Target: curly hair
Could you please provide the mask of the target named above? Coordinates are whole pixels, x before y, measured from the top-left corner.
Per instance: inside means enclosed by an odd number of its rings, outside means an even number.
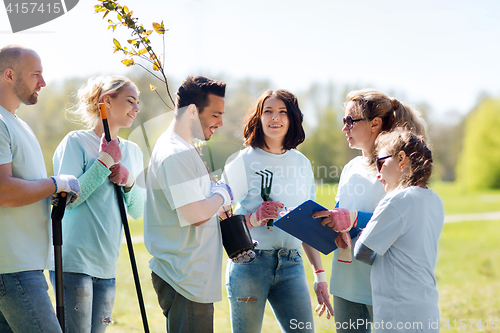
[[[399,187],[420,186],[427,186],[431,177],[433,164],[432,152],[424,140],[423,136],[417,135],[407,129],[397,128],[390,132],[382,132],[377,138],[375,142],[374,159],[383,147],[392,155],[396,155],[402,151],[409,157],[410,163],[410,171],[402,177]]]

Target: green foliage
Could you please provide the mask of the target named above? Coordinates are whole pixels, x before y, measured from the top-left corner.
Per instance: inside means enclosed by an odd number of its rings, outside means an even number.
[[[465,132],[463,146],[458,165],[458,178],[465,188],[469,190],[500,188],[500,137],[496,131],[500,128],[500,99],[496,98],[486,98],[478,104],[477,108],[468,116],[465,126]]]
[[[113,39],[114,52],[122,52],[126,58],[121,62],[128,67],[129,67],[137,64],[164,84],[171,103],[175,104],[170,92],[167,78],[164,69],[165,59],[161,60],[157,54],[153,49],[151,41],[149,37],[153,31],[162,36],[163,44],[163,56],[165,53],[165,32],[169,30],[164,28],[163,20],[161,23],[152,22],[153,30],[148,30],[144,28],[143,24],[138,23],[138,18],[133,17],[133,11],[130,11],[127,6],[123,6],[114,0],[98,0],[101,4],[95,5],[94,9],[96,13],[100,13],[104,12],[103,19],[107,17],[110,12],[115,12],[117,21],[108,19],[109,24],[108,28],[114,31],[119,26],[123,26],[132,31],[131,34],[132,38],[127,40],[128,46],[122,46],[118,39]],[[148,69],[139,63],[135,62],[134,57],[138,58],[150,63],[153,72]],[[157,91],[155,86],[150,85],[152,92],[153,90],[168,107],[168,105]],[[160,75],[155,74],[159,71]]]

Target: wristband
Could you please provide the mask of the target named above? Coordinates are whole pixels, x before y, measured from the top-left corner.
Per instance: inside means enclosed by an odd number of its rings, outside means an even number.
[[[315,270],[316,271],[313,273],[317,273],[326,272],[323,270]]]
[[[221,206],[224,206],[225,200],[224,196],[220,193],[219,192],[215,192],[212,194],[217,194],[218,195],[222,198],[223,202]]]
[[[56,180],[54,177],[55,176],[50,176],[50,177],[53,181],[55,185],[56,189],[54,193],[54,194],[57,193],[58,193],[58,188]]]
[[[326,282],[326,274],[324,271],[319,273],[314,273],[314,282],[317,283],[322,282]]]

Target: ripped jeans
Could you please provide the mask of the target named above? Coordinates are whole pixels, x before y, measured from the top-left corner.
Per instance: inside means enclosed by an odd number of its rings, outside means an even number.
[[[302,261],[302,255],[300,251],[296,250],[278,249],[280,250],[255,250],[256,254],[255,258],[246,263],[233,263],[229,259],[226,271],[226,285],[230,307],[232,333],[252,333],[261,331],[266,301],[268,300],[283,332],[314,332],[314,327],[310,294]],[[312,329],[303,329],[295,330],[294,327],[312,327]]]
[[[112,323],[111,316],[113,306],[116,293],[116,286],[115,279],[101,279],[84,274],[63,272],[64,296],[65,322],[65,333],[83,332],[88,333],[104,333],[108,325]],[[55,272],[50,270],[50,280],[55,290]]]

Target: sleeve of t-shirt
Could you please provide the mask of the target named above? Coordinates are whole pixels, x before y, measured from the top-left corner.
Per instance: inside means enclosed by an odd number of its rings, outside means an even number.
[[[0,119],[0,165],[10,163],[12,162],[12,153],[9,132],[5,123]]]
[[[248,187],[247,173],[246,171],[244,159],[240,152],[237,152],[230,156],[226,162],[222,176],[222,180],[226,182],[230,187],[233,193],[234,202],[241,202],[246,196],[249,190]]]
[[[307,158],[306,161],[306,170],[308,170],[308,196],[309,200],[316,200],[315,184],[314,179],[314,175],[310,161]]]
[[[366,227],[357,241],[362,243],[369,248],[378,254],[383,255],[401,235],[403,230],[403,225],[402,216],[395,206],[393,201],[389,200],[383,200],[375,210],[372,218],[368,223]]]
[[[79,139],[76,135],[70,133],[63,139],[56,149],[53,158],[53,167],[55,175],[68,174],[73,175],[78,178],[83,174],[85,170],[84,159],[84,152]]]
[[[168,156],[162,164],[163,177],[167,180],[167,186],[163,190],[164,194],[173,210],[188,204],[206,199],[206,198],[200,185],[200,178],[209,176],[205,170],[197,170],[196,166],[197,164],[193,157],[187,150],[179,153]]]

